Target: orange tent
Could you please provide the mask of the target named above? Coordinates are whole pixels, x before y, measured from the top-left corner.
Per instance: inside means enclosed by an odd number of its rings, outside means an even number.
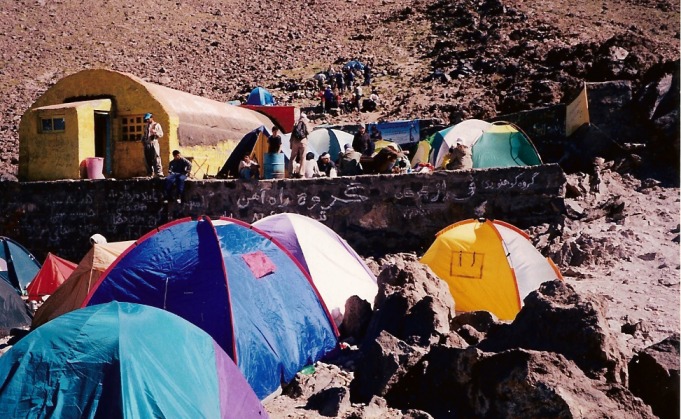
[[[43,296],[49,296],[70,276],[77,266],[77,264],[59,257],[49,252],[44,263],[34,278],[27,287],[28,300],[41,301]]]

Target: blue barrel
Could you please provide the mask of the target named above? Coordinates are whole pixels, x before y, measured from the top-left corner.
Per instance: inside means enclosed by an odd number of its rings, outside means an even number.
[[[285,155],[282,153],[265,153],[263,158],[264,162],[264,179],[283,179],[285,176]]]

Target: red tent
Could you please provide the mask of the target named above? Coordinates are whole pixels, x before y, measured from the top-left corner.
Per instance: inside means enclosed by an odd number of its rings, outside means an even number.
[[[47,258],[41,268],[27,288],[29,300],[40,301],[42,296],[51,295],[71,274],[77,266],[77,264],[61,258],[48,252]]]

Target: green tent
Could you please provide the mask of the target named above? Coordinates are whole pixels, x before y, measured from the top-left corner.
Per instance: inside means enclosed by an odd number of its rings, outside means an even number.
[[[485,168],[542,165],[542,161],[538,154],[536,149],[527,136],[518,128],[511,124],[504,123],[500,124],[495,123],[485,130],[472,147],[473,168]]]

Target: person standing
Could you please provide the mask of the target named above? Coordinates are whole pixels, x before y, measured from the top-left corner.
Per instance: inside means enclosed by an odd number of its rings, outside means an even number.
[[[167,203],[171,199],[173,186],[177,185],[177,196],[176,203],[181,204],[184,190],[184,185],[187,178],[190,175],[192,167],[192,163],[187,159],[182,156],[179,150],[175,150],[171,153],[173,154],[173,159],[169,164],[168,177],[166,178],[164,194],[165,198],[163,203]]]
[[[369,134],[366,131],[365,126],[360,126],[358,132],[354,135],[352,144],[352,148],[358,152],[365,156],[370,156],[374,153],[375,145]]]
[[[305,159],[307,148],[307,138],[309,134],[307,123],[309,121],[305,113],[302,113],[292,132],[290,142],[291,150],[291,154],[290,158],[292,167],[291,172],[292,177],[299,178],[305,173]]]
[[[158,139],[163,137],[163,131],[160,124],[154,121],[153,115],[150,113],[146,113],[143,119],[146,124],[142,141],[143,145],[147,176],[163,177],[163,174],[161,166],[160,147]]]
[[[365,86],[369,86],[371,85],[372,71],[370,63],[368,63],[364,66],[363,73],[364,78],[363,85]]]
[[[280,153],[281,149],[282,141],[281,135],[279,133],[279,128],[276,126],[272,126],[272,134],[268,138],[267,143],[268,141],[268,153],[276,154]]]

